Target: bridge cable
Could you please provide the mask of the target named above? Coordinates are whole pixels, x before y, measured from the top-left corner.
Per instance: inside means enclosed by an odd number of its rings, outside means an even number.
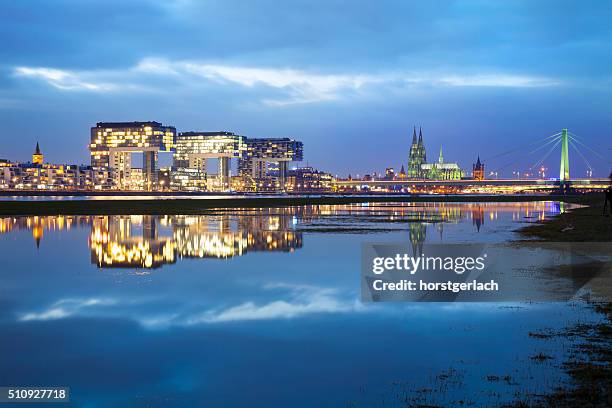
[[[601,155],[601,154],[583,143],[575,137],[571,137],[570,135],[570,139],[577,143],[586,148],[596,155],[598,157],[605,161],[607,161],[607,159]]]
[[[548,146],[553,143],[558,142],[562,139],[559,136],[558,138],[550,140],[541,146],[535,149],[528,153],[528,154],[532,154]]]
[[[513,151],[520,150],[525,147],[540,143],[545,140],[555,137],[555,139],[550,140],[546,142],[542,145],[527,154],[532,154],[537,151],[555,142],[560,142],[560,137],[558,137],[561,133],[560,131],[559,133],[547,137],[534,143],[532,143],[523,146],[517,149],[513,149]],[[522,157],[515,160],[500,167],[492,169],[493,172],[498,172],[516,163],[518,163],[524,158]],[[507,152],[493,157],[498,157],[502,155],[509,153]],[[554,150],[554,145],[552,149]]]
[[[532,170],[534,167],[538,166],[543,163],[546,159],[556,148],[561,142],[561,139],[559,139],[547,152],[545,155],[532,166],[528,169]]]
[[[582,158],[587,165],[590,171],[591,170],[592,172],[593,168],[590,164],[586,158],[582,153],[576,146],[574,142],[570,140],[570,143],[569,143],[574,149]]]
[[[520,146],[520,147],[509,150],[493,156],[484,158],[485,161],[489,161],[493,159],[501,157],[514,152],[522,150],[525,148],[533,146],[546,141],[549,139],[553,138],[561,134],[561,132],[558,133],[547,137],[546,137],[535,142],[532,142],[528,144]]]

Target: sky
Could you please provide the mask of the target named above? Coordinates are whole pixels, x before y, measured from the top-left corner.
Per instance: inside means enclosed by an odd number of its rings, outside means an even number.
[[[385,168],[406,165],[413,127],[422,126],[429,161],[435,160],[442,145],[445,158],[469,170],[479,154],[488,169],[503,173],[530,168],[548,152],[546,148],[530,154],[539,140],[567,128],[594,151],[582,148],[584,158],[570,149],[572,176],[584,176],[589,163],[597,176],[607,176],[612,166],[612,4],[607,1],[435,1],[283,1],[107,0],[101,1],[0,1],[0,122],[0,158],[27,161],[38,140],[48,162],[88,163],[89,128],[99,121],[156,121],[175,126],[179,132],[224,130],[251,137],[291,137],[304,142],[304,163],[338,175],[383,172]],[[555,149],[544,162],[552,174],[558,173],[560,151]],[[506,155],[499,154],[524,146],[522,150]]]

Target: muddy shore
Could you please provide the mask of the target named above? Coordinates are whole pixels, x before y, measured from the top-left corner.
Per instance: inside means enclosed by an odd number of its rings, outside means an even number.
[[[601,322],[596,324],[582,324],[567,328],[557,333],[530,333],[531,336],[544,342],[556,336],[571,338],[575,343],[570,352],[569,358],[560,367],[569,375],[570,384],[562,384],[552,393],[545,395],[527,395],[519,399],[510,406],[517,407],[541,406],[546,407],[605,407],[612,406],[612,305],[608,299],[593,299],[588,296],[581,300],[587,303],[587,307],[592,308],[603,317]],[[594,195],[573,201],[584,206],[561,213],[553,218],[524,227],[516,231],[525,239],[549,242],[612,242],[612,216],[603,216],[603,195]]]

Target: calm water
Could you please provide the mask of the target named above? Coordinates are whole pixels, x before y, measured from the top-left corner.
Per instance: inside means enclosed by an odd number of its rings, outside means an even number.
[[[541,392],[566,379],[558,367],[572,343],[562,337],[544,341],[530,337],[529,332],[564,327],[598,318],[579,303],[445,304],[363,304],[359,300],[361,242],[504,242],[514,237],[513,228],[562,211],[558,203],[545,203],[437,204],[383,204],[213,211],[200,216],[103,216],[0,218],[0,385],[71,386],[72,406],[95,407],[147,406],[306,406],[405,406],[406,399],[416,403],[456,404],[462,401],[490,405],[512,400],[517,392]],[[555,357],[540,364],[529,358],[540,352]]]

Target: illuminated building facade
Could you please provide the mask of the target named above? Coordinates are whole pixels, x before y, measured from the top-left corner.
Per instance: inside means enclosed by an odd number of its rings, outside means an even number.
[[[0,161],[0,187],[14,189],[59,190],[103,190],[112,188],[113,184],[111,173],[109,168],[95,168],[90,166],[58,164],[52,164],[14,163],[6,161]]]
[[[477,162],[473,164],[473,166],[472,177],[477,180],[484,180],[485,176],[485,168],[478,155]]]
[[[158,122],[151,121],[149,122],[98,122],[95,127],[91,127],[91,142],[89,146],[91,157],[91,166],[96,167],[108,167],[112,169],[115,186],[121,189],[128,189],[133,188],[131,181],[131,154],[136,153],[143,153],[143,164],[142,168],[143,180],[143,190],[153,190],[157,188],[157,161],[159,152],[173,152],[176,136],[176,129],[171,126],[165,126]]]
[[[433,180],[458,180],[462,178],[464,174],[462,169],[458,165],[457,163],[445,163],[443,157],[442,148],[440,148],[440,152],[438,162],[434,163],[426,163],[421,165],[421,172],[424,179]]]
[[[391,180],[395,179],[395,170],[392,168],[386,168],[385,173],[385,177],[383,178],[387,180]]]
[[[197,191],[210,190],[219,191],[238,190],[261,191],[274,191],[286,189],[287,167],[289,162],[302,160],[303,143],[287,138],[248,138],[229,132],[182,132],[177,136],[171,179],[171,187],[176,190]],[[210,177],[207,171],[207,159],[218,159],[218,170],[217,177]],[[238,159],[238,167],[239,177],[231,177],[231,159]]]
[[[419,130],[418,141],[416,134],[416,128],[414,128],[408,163],[407,178],[412,179],[443,180],[458,180],[462,178],[464,174],[463,170],[459,167],[457,163],[445,163],[443,157],[441,147],[438,161],[433,163],[427,163],[425,147],[421,127]]]
[[[246,148],[245,153],[239,161],[239,173],[251,187],[256,189],[264,183],[271,181],[281,190],[286,190],[287,171],[288,163],[294,161],[301,161],[303,158],[303,146],[302,142],[287,138],[245,138]],[[277,163],[276,178],[268,173],[268,163]]]
[[[333,182],[334,180],[331,174],[319,171],[311,167],[303,167],[288,171],[287,183],[286,187],[288,191],[297,192],[315,192],[332,191],[333,187]]]
[[[42,165],[44,161],[44,156],[41,151],[40,148],[38,141],[36,145],[35,151],[32,156],[32,162],[33,164]]]
[[[407,178],[407,174],[404,168],[404,165],[402,165],[397,177],[399,180],[403,180]]]
[[[226,191],[230,189],[230,167],[232,158],[240,159],[245,152],[246,148],[244,137],[230,132],[220,131],[222,132],[181,132],[176,139],[176,146],[171,184],[177,190],[217,190]],[[207,159],[218,159],[218,172],[216,180],[207,178]]]
[[[426,163],[426,150],[424,145],[422,133],[422,129],[420,127],[418,141],[417,140],[416,131],[416,127],[413,127],[413,133],[412,142],[409,155],[407,174],[407,178],[423,178],[422,165]]]

